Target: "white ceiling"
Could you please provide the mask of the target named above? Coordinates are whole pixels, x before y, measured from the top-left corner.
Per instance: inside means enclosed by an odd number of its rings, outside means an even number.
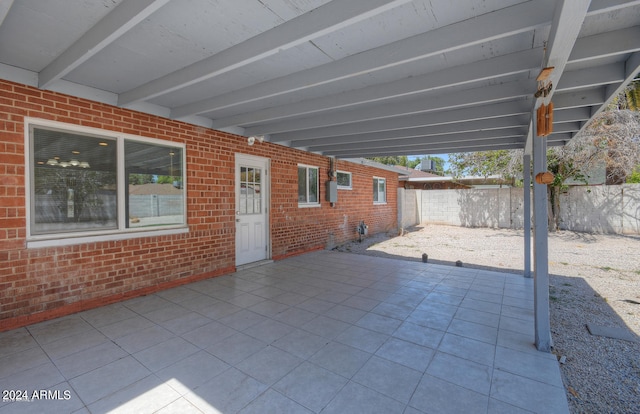
[[[337,157],[425,154],[526,147],[535,100],[536,78],[542,67],[553,66],[554,133],[548,137],[549,145],[562,145],[569,140],[640,71],[640,1],[602,0],[465,0],[1,0],[0,5],[0,78],[11,80],[243,135],[264,135],[273,142]]]

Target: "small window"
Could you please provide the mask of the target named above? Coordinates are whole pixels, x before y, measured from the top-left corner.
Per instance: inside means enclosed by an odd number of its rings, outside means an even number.
[[[352,189],[352,174],[349,172],[337,171],[337,182],[338,188],[343,189]]]
[[[373,177],[373,197],[374,203],[379,204],[386,203],[386,179],[378,177]]]
[[[319,171],[317,167],[298,165],[298,200],[299,206],[319,206]]]
[[[99,130],[43,122],[29,125],[29,219],[29,236],[45,240],[66,237],[86,237],[124,232],[131,229],[142,230],[160,230],[169,227],[182,227],[186,226],[184,178],[184,146],[174,143],[137,137],[126,137]]]

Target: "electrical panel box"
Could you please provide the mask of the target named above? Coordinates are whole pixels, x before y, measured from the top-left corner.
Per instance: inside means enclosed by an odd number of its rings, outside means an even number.
[[[337,181],[326,181],[326,201],[333,203],[337,202],[338,195],[337,188]]]

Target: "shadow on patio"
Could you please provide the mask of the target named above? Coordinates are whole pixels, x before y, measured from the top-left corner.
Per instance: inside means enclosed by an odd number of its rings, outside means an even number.
[[[0,334],[0,382],[3,390],[23,390],[31,399],[34,391],[46,390],[48,399],[0,402],[0,412],[129,412],[312,413],[541,412],[568,413],[566,396],[555,355],[537,352],[534,346],[532,280],[512,274],[325,251],[318,251],[96,309]]]

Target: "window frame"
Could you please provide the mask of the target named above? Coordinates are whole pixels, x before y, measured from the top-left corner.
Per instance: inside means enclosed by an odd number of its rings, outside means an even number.
[[[299,191],[297,195],[298,197],[298,207],[300,208],[321,207],[320,180],[320,169],[318,166],[314,166],[305,164],[297,164],[297,172],[299,173],[300,168],[304,168],[306,172],[305,175],[306,178],[304,182],[308,184],[309,180],[309,170],[312,169],[316,170],[316,179],[317,197],[317,201],[313,202],[309,202],[309,189],[307,184],[306,193],[306,201],[301,202],[299,198],[300,196]],[[298,191],[300,184],[298,181]]]
[[[187,221],[187,182],[186,145],[182,143],[145,137],[102,129],[28,117],[24,118],[25,162],[25,186],[26,230],[27,248],[35,248],[129,239],[141,237],[152,237],[185,233],[189,231]],[[100,137],[114,141],[116,148],[116,228],[110,229],[96,229],[59,233],[32,234],[32,223],[35,205],[34,194],[34,172],[35,162],[32,158],[34,153],[34,141],[31,136],[31,130],[38,127],[45,129],[56,129],[79,135],[83,134]],[[127,215],[125,202],[128,185],[125,172],[125,141],[134,141],[147,144],[177,148],[181,149],[182,177],[182,187],[184,191],[184,196],[182,201],[183,223],[165,225],[158,227],[127,227],[126,219]]]
[[[353,177],[351,172],[343,171],[339,170],[337,171],[336,172],[336,181],[338,181],[337,177],[338,177],[339,174],[344,174],[348,176],[349,178],[349,185],[347,186],[338,184],[337,187],[338,189],[347,190],[352,190],[353,188]]]
[[[377,200],[376,201],[374,197],[373,203],[377,205],[380,205],[387,204],[387,187],[386,183],[387,179],[383,177],[373,176],[373,183],[376,188],[376,192],[378,195],[378,199],[380,194],[379,187],[380,181],[384,181],[384,199],[383,201]]]

